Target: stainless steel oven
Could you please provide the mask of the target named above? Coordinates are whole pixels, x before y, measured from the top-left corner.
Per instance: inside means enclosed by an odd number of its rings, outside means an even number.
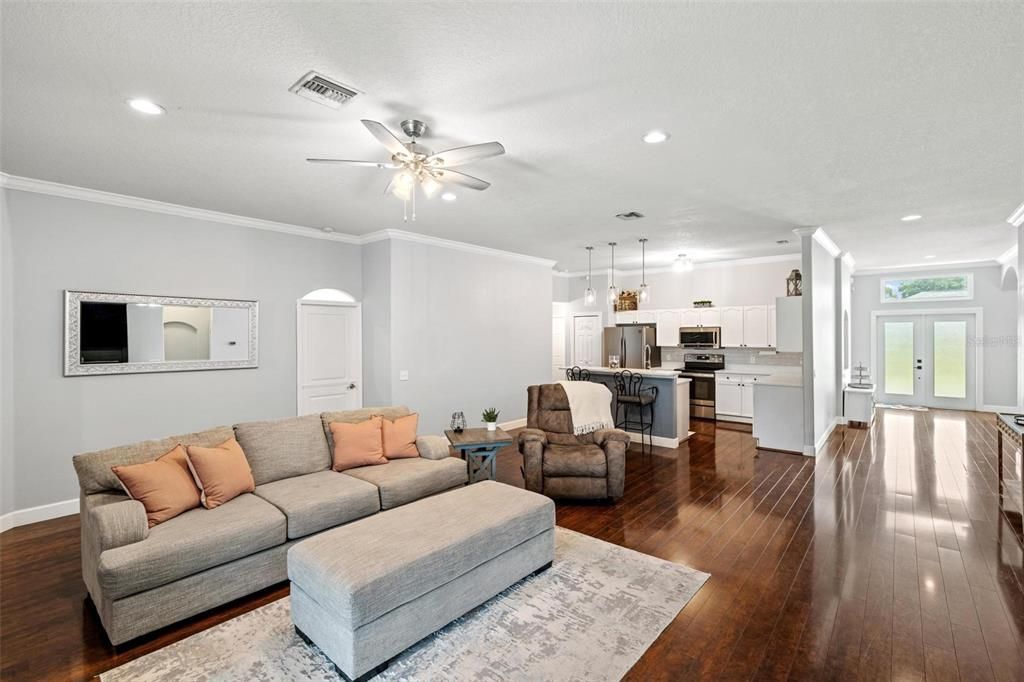
[[[680,376],[690,378],[690,418],[715,419],[716,411],[716,370],[724,369],[725,363],[723,354],[691,354],[687,353],[684,357],[685,367],[679,370]]]
[[[683,348],[700,349],[717,349],[721,347],[721,327],[700,326],[698,327],[682,327],[679,331],[679,347]]]

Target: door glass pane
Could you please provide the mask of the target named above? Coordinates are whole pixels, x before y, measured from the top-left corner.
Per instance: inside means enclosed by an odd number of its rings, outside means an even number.
[[[935,321],[933,329],[934,396],[939,397],[964,399],[967,394],[966,360],[967,344],[967,321]]]
[[[914,395],[914,322],[885,322],[883,331],[884,345],[884,365],[885,369],[884,386],[884,393],[895,395]]]

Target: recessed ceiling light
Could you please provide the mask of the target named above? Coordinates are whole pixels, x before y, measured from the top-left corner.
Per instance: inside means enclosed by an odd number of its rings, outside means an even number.
[[[132,109],[138,112],[149,115],[159,115],[165,113],[165,109],[161,106],[147,99],[141,98],[137,98],[133,99],[129,99],[127,103]]]
[[[922,218],[922,215],[913,214],[902,216],[901,221],[906,222],[910,222],[918,220]]]
[[[934,259],[936,256],[934,254],[930,254],[923,257],[926,259]]]
[[[667,140],[670,136],[667,132],[659,130],[651,130],[644,135],[642,139],[645,143],[652,144],[658,144]]]
[[[455,201],[457,197],[453,192],[446,192],[441,195],[441,198],[445,201]]]

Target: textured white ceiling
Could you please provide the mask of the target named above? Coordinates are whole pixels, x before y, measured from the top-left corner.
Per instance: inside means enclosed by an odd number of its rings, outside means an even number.
[[[638,236],[648,236],[651,262],[666,261],[683,250],[702,260],[792,253],[792,227],[821,226],[864,267],[920,262],[929,253],[935,262],[996,257],[1014,242],[1004,218],[1024,199],[1024,7],[1019,3],[706,4],[198,3],[24,3],[2,2],[2,170],[8,173],[352,234],[397,228],[560,260],[558,266],[577,270],[587,262],[582,246],[619,240],[620,266],[639,259]],[[412,115],[429,122],[432,149],[499,139],[509,153],[465,169],[494,183],[487,192],[460,191],[457,203],[422,202],[417,223],[402,224],[401,202],[380,195],[388,179],[378,170],[307,165],[304,157],[387,158],[358,120],[371,117],[393,127]],[[337,113],[286,91],[308,69],[316,69],[366,92]],[[125,98],[146,95],[168,108],[167,116],[146,119],[125,108]],[[672,139],[661,146],[644,145],[639,136],[654,126],[670,130]],[[641,210],[648,218],[627,224],[612,217],[623,210]],[[908,212],[926,216],[916,224],[898,222]],[[595,265],[606,262],[607,246],[596,251]]]

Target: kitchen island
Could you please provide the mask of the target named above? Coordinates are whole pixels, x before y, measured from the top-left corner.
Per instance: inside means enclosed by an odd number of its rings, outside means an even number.
[[[659,368],[645,369],[598,367],[581,367],[591,373],[591,382],[604,383],[615,396],[614,375],[619,372],[627,371],[644,376],[643,387],[657,386],[658,391],[653,407],[654,420],[652,432],[654,445],[664,447],[675,448],[689,437],[690,378],[681,378],[676,370]],[[634,442],[640,442],[640,433],[631,431],[630,435]]]

